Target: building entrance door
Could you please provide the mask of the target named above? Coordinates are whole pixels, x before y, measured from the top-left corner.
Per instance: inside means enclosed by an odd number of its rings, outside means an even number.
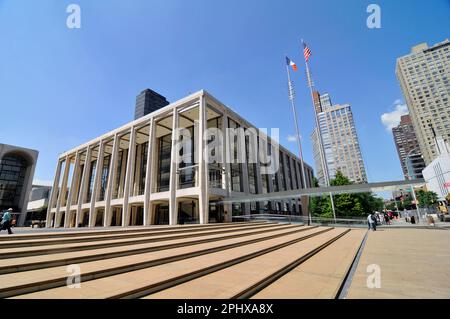
[[[61,216],[60,218],[58,227],[64,227],[65,216],[65,212],[64,212],[60,214],[62,215]]]
[[[197,223],[199,222],[197,215],[198,216],[196,208],[196,204],[195,201],[190,201],[186,202],[180,202],[178,206],[178,222],[179,224],[183,224],[190,223],[188,224]]]
[[[209,204],[209,223],[222,223],[225,221],[224,214],[224,209],[223,204],[222,204],[217,201],[210,201]]]
[[[155,225],[165,225],[169,224],[169,206],[167,205],[158,204],[155,208]]]
[[[122,208],[118,207],[114,207],[112,210],[111,226],[121,226],[122,224]]]

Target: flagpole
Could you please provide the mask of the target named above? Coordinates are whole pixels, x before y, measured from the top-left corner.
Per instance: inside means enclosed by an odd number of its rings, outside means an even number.
[[[322,134],[320,129],[317,111],[314,99],[314,85],[311,74],[308,60],[305,57],[305,62],[307,77],[308,86],[310,90],[310,93],[313,105],[315,121],[316,125],[316,134],[318,139],[319,149],[319,154],[320,156],[322,169],[326,186],[330,187],[330,179],[327,165],[326,164],[325,153],[323,143]],[[331,192],[330,197],[333,215],[335,221],[336,223],[336,216],[334,202],[333,197]],[[301,41],[303,45],[303,51],[305,46],[303,39]]]
[[[286,64],[287,75],[288,79],[288,83],[289,99],[290,99],[293,113],[296,132],[296,138],[298,146],[299,152],[299,157],[301,166],[302,174],[303,188],[306,188],[306,183],[305,170],[303,156],[301,143],[300,136],[299,123],[298,125],[297,113],[295,103],[295,95],[291,78],[290,72],[289,65]],[[310,215],[309,208],[308,210],[308,225],[310,225],[311,216]],[[301,202],[301,196],[300,198],[300,204]]]

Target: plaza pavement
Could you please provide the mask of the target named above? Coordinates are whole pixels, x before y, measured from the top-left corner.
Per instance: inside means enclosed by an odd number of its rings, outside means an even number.
[[[198,225],[99,228],[78,230],[23,230],[18,235],[0,235],[0,298],[152,298],[251,298],[255,299],[278,298],[448,298],[450,294],[450,250],[448,245],[450,234],[449,230],[384,227],[375,232],[360,228],[309,226],[294,224],[258,221],[260,222]],[[381,272],[381,288],[368,288],[366,283],[368,278],[367,265],[379,264]],[[81,272],[81,288],[69,288],[67,282],[69,265],[78,265]]]

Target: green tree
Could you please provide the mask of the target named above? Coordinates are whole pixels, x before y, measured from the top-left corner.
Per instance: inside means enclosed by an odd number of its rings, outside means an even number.
[[[374,196],[370,193],[359,193],[357,194],[346,194],[334,195],[333,197],[336,215],[337,217],[358,216],[363,216],[369,212],[377,210],[381,210],[384,206],[383,200]],[[321,196],[312,198],[310,205],[310,209],[312,216],[319,217],[332,218],[333,216],[331,205],[331,201],[329,196]],[[339,171],[337,171],[334,179],[329,182],[331,186],[351,185],[353,183],[344,175]],[[315,178],[313,182],[315,187],[318,187],[318,182]]]
[[[326,218],[333,217],[332,214],[331,204],[329,200],[327,200],[327,197],[323,196],[319,196],[311,198],[309,206],[310,211],[312,216],[315,217],[324,217]],[[315,187],[319,187],[319,185],[318,181],[316,177],[313,177],[313,186]]]
[[[330,181],[330,185],[332,186],[336,186],[349,185],[353,183],[347,178],[347,177],[343,175],[341,171],[337,171],[335,175],[335,178]]]
[[[438,197],[436,193],[432,191],[428,191],[420,190],[416,192],[416,199],[417,197],[419,207],[431,207],[437,205],[438,201]]]
[[[386,209],[391,210],[396,210],[395,202],[390,202],[386,205]]]

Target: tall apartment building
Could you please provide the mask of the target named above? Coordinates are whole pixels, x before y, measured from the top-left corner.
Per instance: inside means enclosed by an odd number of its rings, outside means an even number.
[[[422,171],[425,167],[425,164],[423,160],[416,134],[415,133],[410,115],[403,115],[398,126],[392,129],[394,140],[396,146],[402,169],[405,179],[412,179],[423,178]]]
[[[450,141],[450,103],[449,99],[450,91],[450,41],[448,39],[429,48],[426,42],[413,47],[410,54],[397,59],[396,70],[396,74],[400,83],[409,111],[414,129],[418,140],[421,152],[427,165],[431,163],[433,159],[439,155],[433,133],[434,128],[436,135],[443,138],[445,142]]]
[[[349,104],[339,105],[333,105],[328,94],[321,94],[314,92],[313,94],[315,107],[316,107],[320,131],[322,135],[322,140],[324,149],[325,161],[327,166],[330,179],[334,178],[337,171],[340,171],[352,181],[358,183],[362,183],[367,182],[367,178],[364,165],[352,112]],[[316,170],[316,174],[320,185],[325,185],[324,173],[322,168],[320,155],[319,140],[317,134],[317,129],[316,127],[311,136],[313,145],[313,153]]]
[[[150,89],[145,89],[136,97],[135,112],[134,118],[135,120],[157,110],[169,104],[165,97]]]
[[[307,201],[299,198],[229,204],[226,199],[243,195],[260,194],[311,187],[313,177],[311,167],[305,163],[306,186],[302,184],[302,167],[298,158],[265,133],[259,130],[205,91],[199,91],[64,153],[59,156],[47,213],[47,227],[116,226],[163,224],[202,223],[232,221],[232,216],[265,212],[272,212],[296,215],[307,215]],[[207,145],[215,145],[214,154],[226,154],[213,161],[206,160],[203,155]],[[206,135],[209,131],[221,132],[227,142],[214,135]],[[270,161],[262,160],[261,151],[269,156]],[[245,137],[228,133],[238,131],[245,133]],[[267,166],[275,165],[271,171],[266,170]],[[178,149],[181,140],[183,147]]]

